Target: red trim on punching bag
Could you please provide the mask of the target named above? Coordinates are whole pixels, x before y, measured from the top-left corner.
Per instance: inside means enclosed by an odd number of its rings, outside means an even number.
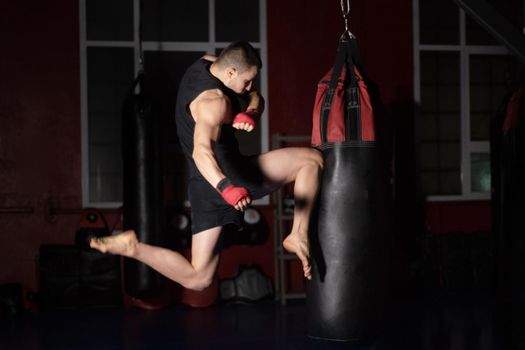
[[[521,85],[511,96],[509,100],[505,117],[502,128],[504,132],[510,129],[517,128],[519,123],[520,108],[523,101],[524,95],[524,89]]]
[[[351,59],[347,59],[347,64],[353,68],[355,79],[353,87],[351,78],[347,71],[346,65],[342,66],[337,82],[331,92],[330,85],[334,71],[334,66],[326,73],[318,84],[313,111],[313,123],[311,144],[314,146],[320,146],[324,144],[351,142],[376,142],[376,135],[374,109],[372,105],[366,82],[363,76],[353,63]],[[357,91],[358,97],[357,101],[351,101],[349,96],[356,96],[349,93],[351,91]],[[357,135],[357,139],[349,138],[347,135]],[[323,131],[327,137],[323,143]],[[353,117],[357,120],[348,124]],[[325,125],[323,128],[323,118],[328,118],[324,121]],[[358,129],[352,131],[352,127]],[[340,50],[337,55],[341,55]],[[323,117],[323,111],[326,115]]]
[[[337,83],[337,85],[328,118],[327,139],[333,142],[341,142],[345,140],[345,121],[339,112],[345,109],[345,99],[344,86],[343,82],[346,75],[345,69],[343,69]],[[329,73],[325,76],[327,84],[329,84],[333,69],[331,69]]]
[[[312,145],[316,146],[321,144],[321,134],[320,123],[321,109],[322,105],[327,89],[327,85],[322,83],[328,75],[331,75],[331,69],[321,81],[317,86],[317,91],[314,102],[313,113],[312,137],[311,141]]]
[[[354,69],[356,74],[358,78],[358,84],[360,95],[361,126],[362,133],[361,138],[362,141],[367,141],[371,142],[376,141],[375,123],[374,116],[374,109],[372,105],[367,86],[365,82],[359,73],[357,69]]]

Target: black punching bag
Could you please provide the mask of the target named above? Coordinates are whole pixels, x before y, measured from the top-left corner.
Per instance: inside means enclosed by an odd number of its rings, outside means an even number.
[[[323,152],[324,166],[316,212],[312,216],[310,236],[313,271],[312,279],[307,288],[308,330],[309,337],[342,341],[363,341],[378,330],[383,317],[384,298],[386,287],[386,246],[388,237],[390,192],[385,149],[377,121],[378,113],[372,106],[377,103],[371,90],[371,84],[363,75],[363,71],[358,62],[357,47],[354,39],[340,41],[335,66],[320,82],[314,110],[312,144]]]
[[[511,95],[505,98],[499,111],[491,121],[491,149],[492,217],[495,248],[494,252],[495,260],[496,282],[495,286],[496,314],[495,332],[502,343],[501,348],[512,350],[525,349],[525,336],[523,332],[525,325],[525,219],[525,155],[525,86],[522,82]]]
[[[159,122],[152,111],[151,101],[145,90],[145,79],[144,74],[140,73],[135,82],[125,101],[122,123],[123,170],[123,225],[125,230],[130,229],[135,230],[139,241],[153,245],[161,245],[162,235],[161,218],[162,206],[162,184],[159,136]],[[124,276],[125,290],[128,295],[140,299],[155,297],[161,290],[163,279],[161,275],[146,265],[136,260],[125,258],[124,263]]]

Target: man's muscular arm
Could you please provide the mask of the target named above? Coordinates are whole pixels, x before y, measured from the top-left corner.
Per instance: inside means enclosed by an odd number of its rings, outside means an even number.
[[[230,105],[228,100],[220,90],[210,90],[201,94],[195,101],[190,104],[190,110],[196,122],[194,136],[194,147],[192,156],[198,169],[205,179],[215,188],[225,177],[216,160],[213,150],[213,145],[220,138],[221,125],[228,116],[230,112]],[[238,210],[242,210],[252,201],[248,195],[232,205]],[[224,198],[224,191],[222,193]]]
[[[265,101],[259,91],[253,90],[255,91],[250,91],[248,95],[249,102],[247,108],[247,110],[251,109],[255,109],[256,110],[261,114],[263,113],[265,106]]]
[[[222,123],[229,110],[229,105],[227,100],[221,94],[214,91],[206,91],[195,101],[190,106],[190,108],[195,120],[194,147],[192,156],[199,170],[206,180],[215,188],[221,179],[225,177],[217,163],[213,151],[213,145],[219,138]]]

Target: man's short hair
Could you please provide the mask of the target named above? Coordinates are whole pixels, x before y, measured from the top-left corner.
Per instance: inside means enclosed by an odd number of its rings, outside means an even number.
[[[245,41],[239,41],[232,43],[223,50],[216,61],[217,65],[222,69],[229,67],[233,67],[238,70],[239,73],[242,73],[255,65],[258,69],[262,69],[262,62],[258,53],[252,45]]]

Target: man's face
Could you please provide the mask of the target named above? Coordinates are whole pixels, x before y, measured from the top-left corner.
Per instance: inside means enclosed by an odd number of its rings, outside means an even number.
[[[258,74],[258,70],[256,66],[252,66],[244,72],[239,74],[237,70],[233,69],[229,72],[229,80],[224,84],[238,94],[244,94],[252,89],[253,81]]]

